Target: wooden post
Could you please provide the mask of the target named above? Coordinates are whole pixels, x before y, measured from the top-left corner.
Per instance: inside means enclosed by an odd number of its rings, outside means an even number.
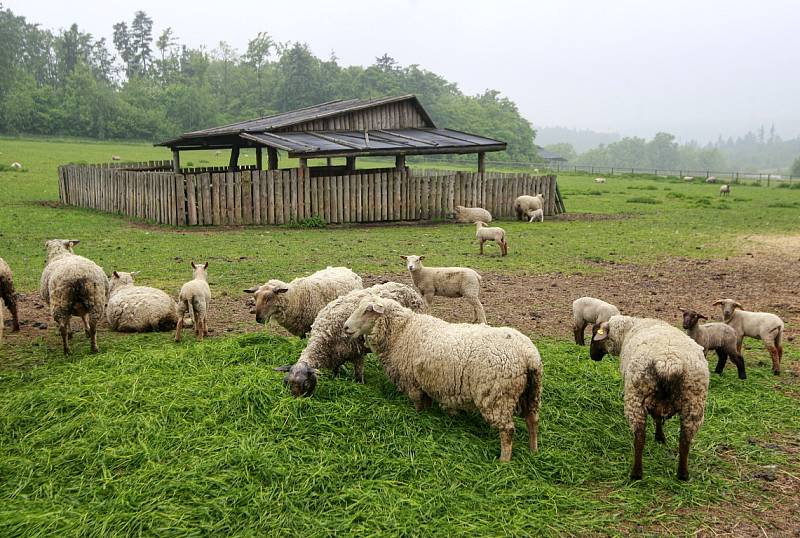
[[[268,157],[268,170],[278,170],[278,156],[277,149],[272,147],[267,147]]]
[[[306,169],[308,166],[307,162],[307,158],[303,157],[299,158],[299,166],[297,166],[301,169]]]
[[[349,172],[353,172],[355,169],[355,165],[356,157],[352,156],[354,157],[346,157],[346,171]]]
[[[261,148],[260,146],[256,148],[256,169],[260,171],[261,170],[263,169],[263,163],[262,146]]]
[[[238,146],[234,146],[231,151],[231,154],[229,164],[229,169],[232,171],[236,171],[238,168],[238,161],[240,149]]]
[[[396,156],[396,169],[399,170],[403,170],[405,167],[405,154],[401,154]]]
[[[478,173],[484,174],[485,170],[485,152],[479,152],[478,155]]]
[[[332,165],[332,159],[331,157],[327,157],[326,160],[326,165],[329,169]]]
[[[179,150],[175,149],[172,150],[173,160],[173,171],[176,173],[180,173],[180,159]]]

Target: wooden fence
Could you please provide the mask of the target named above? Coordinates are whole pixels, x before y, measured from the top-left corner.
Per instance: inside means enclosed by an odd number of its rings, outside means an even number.
[[[564,207],[554,175],[536,176],[526,174],[476,173],[435,170],[359,170],[351,174],[313,177],[301,169],[267,171],[207,172],[196,174],[183,174],[90,166],[66,165],[59,168],[59,197],[63,204],[112,212],[167,225],[279,225],[318,216],[330,223],[368,222],[446,219],[456,205],[485,207],[496,218],[513,216],[513,201],[518,195],[541,193],[545,196],[545,215],[563,213]]]

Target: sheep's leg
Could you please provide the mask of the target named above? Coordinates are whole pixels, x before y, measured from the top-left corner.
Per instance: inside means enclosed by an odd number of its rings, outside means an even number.
[[[90,316],[88,323],[86,331],[91,343],[91,349],[92,353],[98,353],[99,349],[97,343],[97,333],[96,329],[97,325],[97,320]]]
[[[501,250],[502,256],[506,256],[508,253],[508,245],[506,241],[503,241],[501,244]]]
[[[772,361],[772,370],[774,375],[780,375],[780,361],[781,359],[777,348],[771,343],[767,344],[767,348],[770,353]]]
[[[583,346],[585,343],[584,334],[585,328],[587,324],[585,321],[581,323],[575,323],[573,326],[573,331],[576,344]]]
[[[432,400],[429,395],[420,390],[408,395],[414,403],[416,412],[420,412],[431,407],[432,403]]]
[[[729,356],[731,361],[736,365],[739,379],[746,379],[746,376],[744,360],[741,355],[737,355],[731,354]]]
[[[530,410],[525,418],[529,435],[529,449],[533,452],[538,452],[538,431],[539,415],[538,411]]]
[[[666,439],[663,430],[664,417],[655,415],[651,415],[653,418],[655,425],[655,440],[658,442],[663,444],[666,443]]]
[[[479,239],[480,256],[484,254],[484,241],[483,239]]]
[[[12,332],[19,332],[20,328],[18,314],[16,299],[12,298],[7,304],[8,309],[12,316]],[[0,301],[0,308],[2,308],[2,301]]]
[[[88,314],[85,314],[81,316],[82,322],[84,326],[85,333],[88,338],[91,338],[90,325],[90,323],[88,319]]]
[[[642,456],[645,443],[646,431],[646,417],[642,420],[633,428],[634,438],[634,461],[632,470],[630,476],[631,480],[640,480],[642,477]]]
[[[70,321],[68,316],[66,320],[58,320],[59,328],[62,340],[63,348],[63,352],[65,356],[70,355],[69,340],[69,325]]]
[[[679,446],[679,454],[678,479],[684,481],[688,480],[689,476],[688,465],[688,458],[691,442],[696,429],[687,427],[687,421],[684,420],[682,415],[681,420],[681,426]]]
[[[354,375],[357,383],[364,384],[364,361],[363,357],[360,357],[354,361]]]
[[[480,301],[477,297],[469,298],[473,307],[475,316],[476,322],[486,324],[487,322],[484,309]]]
[[[499,458],[501,462],[507,462],[511,461],[512,455],[512,450],[514,431],[515,431],[513,425],[509,428],[500,429],[500,435],[501,453]]]
[[[726,363],[728,359],[728,354],[723,350],[718,347],[715,351],[718,357],[718,361],[715,368],[715,373],[722,375]],[[730,358],[734,363],[733,357]]]
[[[198,341],[202,342],[205,332],[204,328],[205,318],[204,313],[195,312],[196,315],[195,334]]]
[[[175,341],[175,342],[179,342],[181,341],[183,325],[184,325],[184,319],[182,315],[179,315],[176,326]]]

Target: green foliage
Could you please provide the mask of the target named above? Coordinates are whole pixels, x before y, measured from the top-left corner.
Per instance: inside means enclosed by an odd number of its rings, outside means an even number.
[[[777,185],[780,188],[796,189],[800,189],[800,182],[788,183],[790,182],[783,182]]]
[[[798,156],[794,161],[791,167],[790,172],[791,175],[796,177],[800,177],[800,156]]]
[[[626,198],[626,203],[649,204],[658,204],[663,202],[651,197],[632,197],[627,199]]]
[[[293,228],[324,228],[327,226],[327,222],[323,218],[318,215],[313,215],[313,216],[306,218],[298,220],[292,220],[283,226]]]
[[[591,149],[581,154],[574,160],[575,164],[640,168],[665,169],[719,170],[726,168],[726,163],[718,149],[709,146],[701,148],[695,143],[678,145],[671,134],[662,132],[655,135],[653,139],[649,141],[638,137],[626,137],[617,142]]]

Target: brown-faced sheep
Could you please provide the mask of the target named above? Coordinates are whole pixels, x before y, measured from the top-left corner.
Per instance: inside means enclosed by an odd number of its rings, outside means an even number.
[[[714,350],[719,358],[714,373],[722,374],[726,363],[729,358],[736,365],[739,379],[746,379],[744,360],[737,350],[737,339],[735,330],[725,323],[715,322],[700,324],[699,319],[709,319],[704,315],[690,309],[679,308],[683,315],[683,327],[688,335],[703,348],[705,355],[710,350]]]

